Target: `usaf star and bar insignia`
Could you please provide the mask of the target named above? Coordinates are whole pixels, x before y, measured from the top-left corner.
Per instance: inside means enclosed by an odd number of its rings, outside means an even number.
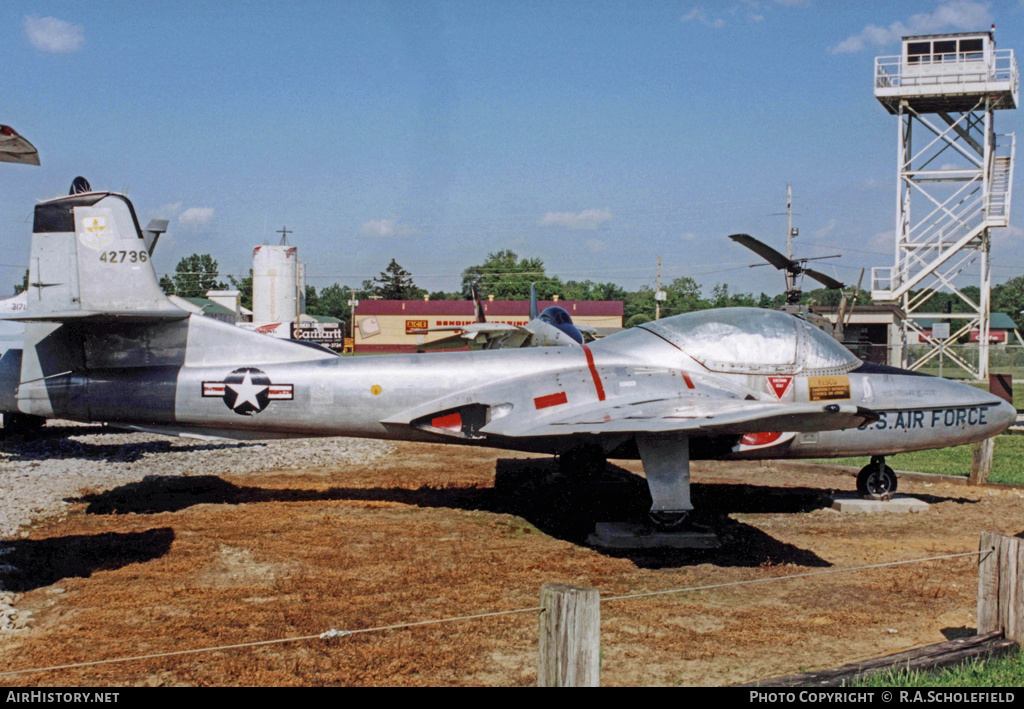
[[[240,415],[254,415],[261,412],[274,400],[293,400],[294,386],[290,384],[272,384],[268,376],[258,368],[246,367],[234,370],[222,381],[202,381],[202,397],[207,398],[221,398],[229,409]]]

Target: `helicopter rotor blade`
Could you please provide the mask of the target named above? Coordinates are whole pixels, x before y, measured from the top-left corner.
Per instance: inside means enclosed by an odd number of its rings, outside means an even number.
[[[829,276],[814,270],[805,268],[801,271],[808,276],[818,281],[830,289],[841,289],[845,287],[845,285],[837,280]]]
[[[729,236],[729,238],[755,252],[778,269],[784,269],[794,273],[799,273],[799,268],[798,264],[766,244],[747,234],[735,234]]]

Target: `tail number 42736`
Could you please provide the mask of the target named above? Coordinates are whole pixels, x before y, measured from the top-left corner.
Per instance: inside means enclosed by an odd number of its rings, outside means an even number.
[[[105,251],[100,254],[99,259],[100,262],[112,264],[128,262],[132,263],[141,262],[146,262],[149,256],[148,251]]]

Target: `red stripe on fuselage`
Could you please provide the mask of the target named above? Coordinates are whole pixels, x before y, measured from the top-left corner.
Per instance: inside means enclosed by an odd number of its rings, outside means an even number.
[[[567,396],[565,392],[559,392],[557,393],[534,398],[535,408],[537,410],[567,403]]]
[[[601,380],[594,363],[592,352],[588,346],[584,344],[582,347],[585,353],[589,369],[592,376],[599,401],[605,401],[605,394]]]

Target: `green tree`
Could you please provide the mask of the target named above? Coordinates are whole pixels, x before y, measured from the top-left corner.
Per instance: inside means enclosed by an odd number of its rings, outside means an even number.
[[[998,284],[992,288],[992,298],[991,311],[996,312],[1003,312],[1007,314],[1016,322],[1022,321],[1021,312],[1024,308],[1024,276],[1020,276],[1010,279],[1002,284]]]
[[[536,284],[539,299],[544,300],[551,299],[554,294],[562,295],[562,284],[559,278],[546,276],[542,259],[519,258],[517,254],[508,250],[490,254],[483,264],[472,266],[464,270],[462,280],[462,293],[465,298],[471,297],[470,285],[478,282],[481,297],[486,298],[491,295],[500,300],[525,300],[529,298],[531,284]]]
[[[209,290],[221,290],[226,288],[225,284],[217,280],[218,272],[218,263],[208,254],[193,254],[180,260],[176,267],[173,277],[163,276],[160,280],[160,285],[165,293],[177,295],[181,297],[204,297]]]
[[[305,312],[309,314],[320,314],[316,312],[319,297],[315,286],[306,284],[305,289]]]
[[[681,277],[673,280],[664,290],[666,294],[666,299],[662,304],[661,313],[662,317],[709,308],[711,304],[702,297],[702,288],[692,277]]]
[[[413,281],[410,273],[400,266],[393,257],[387,268],[379,276],[373,279],[373,294],[385,300],[405,300],[422,298],[426,291],[416,286]]]
[[[26,268],[22,284],[14,286],[14,294],[17,295],[27,290],[28,290],[29,280],[29,270]]]
[[[570,281],[565,282],[562,287],[561,297],[566,300],[575,301],[607,301],[624,300],[627,293],[624,289],[613,283],[597,283],[587,280],[582,282]]]
[[[639,314],[642,314],[653,321],[655,314],[655,293],[649,286],[643,285],[635,292],[627,293],[623,303],[623,312],[624,322],[632,322],[634,317]]]
[[[240,292],[240,302],[243,307],[252,311],[253,303],[253,270],[250,268],[248,276],[238,279],[230,275],[228,277],[233,287]]]
[[[351,313],[348,303],[350,295],[348,290],[335,283],[320,290],[312,309],[307,298],[307,310],[309,314],[335,317],[348,323]]]

